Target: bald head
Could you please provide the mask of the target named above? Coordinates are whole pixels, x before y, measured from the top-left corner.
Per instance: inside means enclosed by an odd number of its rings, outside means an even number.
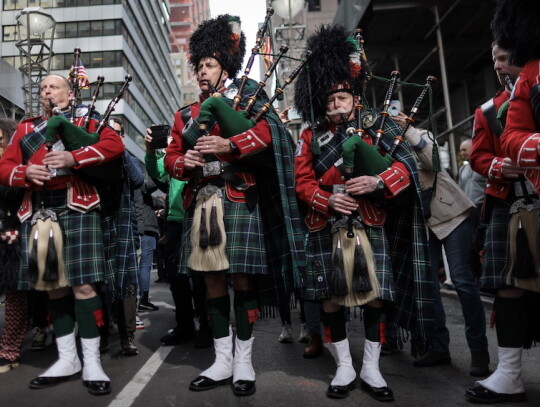
[[[64,77],[56,74],[50,74],[43,79],[40,85],[40,99],[46,114],[52,113],[53,103],[63,110],[68,107],[73,96],[73,93],[70,82]]]
[[[472,140],[470,139],[465,139],[460,145],[460,154],[461,158],[465,161],[469,161],[472,149]]]

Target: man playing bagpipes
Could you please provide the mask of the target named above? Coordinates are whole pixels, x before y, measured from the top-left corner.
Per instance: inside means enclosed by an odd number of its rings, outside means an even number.
[[[385,342],[385,325],[393,302],[397,324],[425,339],[428,318],[423,314],[430,288],[426,240],[421,209],[417,199],[420,189],[412,156],[403,146],[398,149],[395,159],[386,154],[399,130],[393,122],[386,121],[379,151],[373,144],[381,118],[374,110],[366,111],[361,120],[355,120],[355,106],[360,106],[369,67],[357,42],[342,26],[321,26],[307,41],[307,48],[313,52],[308,68],[301,73],[295,85],[295,106],[309,126],[302,132],[295,155],[296,196],[306,205],[307,214],[304,220],[310,233],[306,249],[307,267],[302,294],[305,299],[323,301],[322,319],[325,329],[325,345],[333,355],[338,367],[327,393],[330,398],[345,398],[355,383],[357,374],[353,368],[345,326],[345,318],[342,306],[363,306],[365,333],[363,366],[360,375],[362,389],[379,401],[391,401],[395,397],[378,369],[381,344]],[[391,248],[385,227],[385,202],[395,199],[411,189],[414,195],[400,211],[410,219],[408,225],[400,219],[410,236],[400,238],[397,232],[393,236],[402,246]],[[405,270],[391,264],[391,250],[400,250]],[[344,165],[352,151],[355,158],[352,178]],[[411,258],[411,243],[418,244],[420,258]],[[409,288],[418,282],[418,293],[413,293]],[[400,215],[395,214],[396,223]]]
[[[302,256],[300,222],[294,194],[293,151],[289,136],[275,111],[271,108],[263,119],[245,132],[224,131],[237,124],[240,113],[232,108],[233,87],[225,88],[225,79],[234,78],[240,69],[245,50],[245,37],[240,30],[238,18],[223,14],[200,25],[190,39],[190,60],[198,79],[201,95],[199,101],[177,112],[172,132],[173,139],[166,151],[165,166],[170,175],[181,180],[188,180],[184,202],[186,210],[184,231],[179,266],[179,273],[201,273],[205,279],[207,290],[207,309],[213,333],[216,358],[214,364],[191,382],[190,389],[194,391],[208,390],[232,381],[233,394],[240,396],[249,395],[255,391],[255,374],[252,364],[252,327],[259,313],[258,294],[263,292],[278,293],[277,288],[262,284],[283,281],[293,272],[299,277],[298,269]],[[199,124],[202,120],[199,112],[207,111],[208,104],[221,104],[224,111],[219,122],[206,116],[206,131],[201,132]],[[233,283],[236,336],[233,356],[233,336],[230,326],[230,301],[226,277],[231,277]],[[241,95],[240,109],[245,108],[247,97],[255,93],[248,81],[247,92]],[[253,108],[257,111],[262,103],[258,100]]]
[[[110,380],[102,370],[99,349],[99,328],[103,323],[102,304],[93,284],[104,280],[105,267],[99,211],[100,198],[94,185],[82,179],[78,174],[77,169],[93,167],[120,157],[124,150],[123,142],[111,128],[104,128],[95,144],[67,152],[58,137],[66,137],[73,132],[73,125],[81,125],[85,117],[76,117],[73,124],[57,116],[52,121],[53,107],[60,116],[69,115],[69,107],[73,94],[70,82],[61,76],[52,74],[44,78],[40,86],[40,100],[45,113],[41,116],[26,119],[19,124],[11,142],[0,162],[0,182],[7,185],[28,188],[18,214],[22,222],[21,235],[21,246],[22,254],[19,288],[27,291],[31,288],[48,291],[52,323],[56,334],[59,359],[44,373],[30,382],[30,388],[38,389],[50,387],[78,376],[81,370],[81,363],[77,353],[75,326],[76,320],[82,345],[83,356],[82,379],[91,394],[106,394],[110,392]],[[88,131],[93,132],[98,124],[95,117],[90,120]]]
[[[502,128],[489,122],[489,131],[479,131],[476,124],[471,164],[476,171],[487,175],[490,182],[486,190],[488,206],[490,216],[485,245],[485,258],[480,286],[495,292],[492,320],[495,324],[497,335],[499,360],[496,371],[485,380],[479,381],[465,392],[469,400],[485,403],[514,402],[527,400],[524,380],[521,373],[522,350],[531,346],[532,342],[540,340],[540,308],[539,217],[538,192],[540,188],[540,84],[540,4],[533,0],[499,0],[492,24],[492,29],[496,45],[493,49],[495,68],[502,84],[510,87],[519,72],[519,77],[511,94],[505,91],[505,98],[510,100],[509,104],[500,104],[498,115],[505,124]],[[509,76],[510,81],[503,80],[505,75]],[[496,106],[499,96],[493,100]]]

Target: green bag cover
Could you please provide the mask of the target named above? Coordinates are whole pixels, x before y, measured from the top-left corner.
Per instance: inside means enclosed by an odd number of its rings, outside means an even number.
[[[82,127],[77,126],[63,116],[55,116],[47,121],[47,126],[45,135],[47,142],[56,143],[58,134],[67,151],[74,151],[87,146],[95,144],[99,141],[99,135],[96,133],[89,133]],[[91,183],[112,182],[123,181],[122,162],[122,157],[97,166],[91,166],[78,169],[78,173],[82,178]]]
[[[56,135],[58,134],[67,151],[73,151],[89,145],[96,144],[100,137],[95,133],[90,134],[82,127],[78,127],[63,116],[55,116],[47,121],[47,126],[45,136],[48,142],[55,143],[57,139]]]
[[[384,171],[392,164],[393,160],[389,155],[381,155],[379,152],[377,147],[370,145],[363,141],[361,137],[355,134],[349,137],[342,145],[342,150],[343,164],[346,170],[352,168],[352,177],[357,177],[363,175],[367,175],[371,176],[376,175]]]
[[[510,106],[510,100],[506,100],[500,107],[497,113],[497,118],[500,122],[502,127],[504,129],[506,122],[506,118],[509,106]]]
[[[221,135],[227,138],[245,132],[251,128],[256,124],[251,120],[249,119],[244,111],[235,111],[223,98],[217,97],[211,97],[202,102],[199,117],[199,123],[207,123],[216,120],[218,123],[221,131]]]

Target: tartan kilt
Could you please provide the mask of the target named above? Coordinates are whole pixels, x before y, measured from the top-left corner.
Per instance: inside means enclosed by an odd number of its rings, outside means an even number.
[[[240,273],[254,275],[264,275],[269,274],[263,224],[258,204],[253,212],[249,212],[246,204],[230,201],[226,195],[225,188],[221,188],[223,195],[225,232],[226,236],[226,253],[230,265],[227,274]],[[187,262],[191,252],[191,241],[190,237],[193,221],[195,199],[186,214],[184,221],[184,232],[179,263],[179,274],[189,274],[194,272],[187,267]]]
[[[316,301],[329,299],[332,297],[330,287],[331,283],[333,240],[332,242],[331,222],[328,222],[324,229],[314,232],[308,234],[305,245],[307,265],[303,278],[302,293],[302,298]],[[394,302],[395,298],[395,290],[391,268],[391,261],[389,255],[388,242],[384,228],[369,227],[365,227],[367,236],[371,244],[376,264],[375,267],[377,276],[380,286],[380,299]]]
[[[66,190],[55,190],[53,191],[34,191],[32,202],[33,208],[40,208],[42,201],[44,207],[53,210],[58,216],[58,220],[64,236],[64,255],[66,278],[70,287],[84,284],[104,281],[106,266],[104,257],[103,240],[101,225],[101,218],[98,210],[93,210],[85,214],[77,212],[67,208],[66,199],[67,195]],[[27,279],[28,272],[29,244],[31,226],[31,217],[21,225],[21,248],[22,254],[19,279],[19,290],[31,290],[31,283]]]
[[[113,288],[121,298],[125,298],[124,291],[129,285],[137,285],[138,263],[132,225],[121,225],[121,217],[116,215],[112,217],[109,216],[102,218],[104,253],[107,267],[105,282]]]
[[[508,226],[510,218],[509,209],[510,211],[510,203],[500,200],[494,200],[491,215],[486,230],[482,263],[482,274],[480,280],[480,288],[492,290],[508,287],[506,280],[507,272],[510,262],[510,257],[508,239]]]

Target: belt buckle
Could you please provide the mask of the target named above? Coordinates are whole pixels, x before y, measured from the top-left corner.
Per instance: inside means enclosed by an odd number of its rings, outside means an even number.
[[[345,188],[346,188],[344,184],[334,184],[332,190],[332,191],[334,194],[339,193],[345,194]]]
[[[224,166],[222,162],[218,161],[213,161],[211,162],[205,163],[203,167],[203,177],[206,177],[218,175],[222,173],[222,170]]]

